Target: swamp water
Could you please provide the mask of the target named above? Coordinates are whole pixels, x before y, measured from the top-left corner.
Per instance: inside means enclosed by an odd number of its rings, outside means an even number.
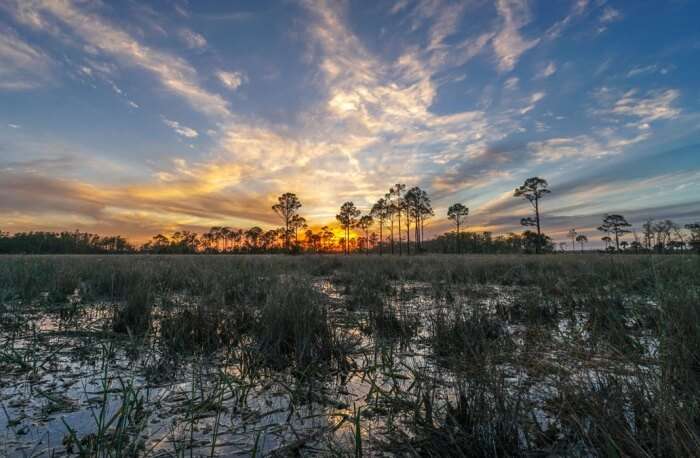
[[[277,366],[260,358],[259,342],[242,333],[232,345],[210,351],[182,351],[163,341],[162,330],[165,317],[197,305],[198,298],[177,295],[156,299],[147,333],[113,332],[119,304],[84,302],[78,289],[57,306],[45,298],[33,304],[4,302],[0,319],[0,456],[16,457],[79,454],[109,456],[181,456],[356,455],[401,455],[422,453],[428,441],[433,449],[451,446],[452,430],[469,430],[469,440],[496,453],[537,448],[544,444],[561,444],[558,453],[587,455],[585,442],[572,436],[570,424],[562,420],[562,394],[611,389],[610,384],[656,376],[658,342],[632,313],[620,318],[594,315],[583,308],[566,308],[531,289],[490,285],[459,289],[426,283],[392,282],[381,292],[352,288],[332,278],[318,278],[309,283],[319,293],[335,347],[331,363]],[[635,428],[635,410],[624,405],[625,421]],[[624,337],[610,332],[624,330]]]

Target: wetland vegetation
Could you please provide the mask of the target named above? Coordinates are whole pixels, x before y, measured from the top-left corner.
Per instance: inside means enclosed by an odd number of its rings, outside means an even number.
[[[527,256],[426,255],[410,257],[309,255],[301,256],[5,256],[0,261],[0,456],[18,456],[363,456],[693,456],[700,447],[700,256],[615,255]]]

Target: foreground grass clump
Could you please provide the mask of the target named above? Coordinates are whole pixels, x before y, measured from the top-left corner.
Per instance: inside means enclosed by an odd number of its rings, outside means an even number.
[[[125,292],[126,298],[123,304],[114,306],[114,316],[112,324],[112,330],[116,333],[135,335],[143,335],[148,331],[151,325],[151,319],[154,297],[148,285],[137,283]]]
[[[467,311],[459,307],[455,307],[448,310],[441,310],[433,316],[430,327],[431,343],[435,356],[451,364],[480,364],[485,362],[491,357],[499,353],[514,348],[507,331],[501,322],[477,310]]]
[[[39,456],[59,456],[68,452],[84,456],[154,456],[279,456],[317,454],[325,456],[695,456],[700,443],[700,256],[612,256],[604,255],[490,256],[7,256],[0,259],[0,454],[21,457],[26,449]],[[65,419],[57,430],[51,416]]]
[[[265,363],[277,368],[284,367],[292,361],[298,368],[305,368],[313,364],[328,362],[335,355],[336,347],[335,336],[328,319],[327,310],[321,301],[319,292],[310,287],[308,283],[294,277],[282,279],[273,284],[267,296],[253,330],[256,345]]]
[[[209,353],[234,344],[240,336],[238,332],[238,325],[232,315],[221,309],[198,305],[194,305],[167,311],[160,320],[160,341],[172,352],[190,352]]]

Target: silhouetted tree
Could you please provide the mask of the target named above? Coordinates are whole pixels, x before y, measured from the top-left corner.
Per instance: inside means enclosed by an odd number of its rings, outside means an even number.
[[[374,232],[372,232],[369,236],[369,242],[371,247],[373,248],[378,245],[377,244],[379,239],[376,233]]]
[[[397,214],[398,220],[398,239],[399,255],[403,254],[402,253],[402,238],[401,219],[402,211],[404,207],[403,197],[403,193],[407,185],[403,184],[397,183],[390,189],[389,194],[392,200],[392,207],[393,213]]]
[[[302,205],[297,196],[292,193],[285,193],[278,197],[278,203],[272,206],[272,209],[282,218],[284,225],[284,243],[285,249],[289,251],[290,226],[292,219],[297,213],[299,209]]]
[[[575,243],[577,235],[578,235],[575,228],[573,228],[568,231],[568,237],[571,239],[572,243],[572,252],[575,251]]]
[[[651,250],[654,246],[654,229],[653,231],[654,224],[654,220],[649,219],[642,225],[644,240],[644,244],[646,249]]]
[[[425,220],[435,215],[431,205],[431,201],[426,191],[421,190],[420,203],[420,241],[419,243],[422,249],[424,237],[424,224]]]
[[[695,223],[690,223],[685,225],[685,227],[690,233],[690,239],[689,243],[692,249],[700,254],[700,222]]]
[[[243,233],[245,237],[247,246],[248,246],[249,250],[254,251],[258,249],[260,239],[264,231],[259,227],[255,226],[250,228]]]
[[[332,230],[327,226],[322,226],[321,231],[322,249],[328,251],[332,249],[333,245],[333,240],[335,236]]]
[[[673,223],[669,220],[663,220],[658,222],[654,223],[652,230],[655,234],[655,247],[658,252],[663,252],[666,248],[668,244],[671,239],[672,225]]]
[[[406,209],[406,218],[410,225],[410,219],[413,218],[414,223],[415,241],[416,249],[420,248],[421,234],[421,220],[423,215],[427,213],[427,209],[430,205],[430,201],[427,195],[427,193],[418,187],[413,187],[408,190],[404,196],[404,198]]]
[[[389,218],[390,224],[389,228],[390,230],[390,250],[391,254],[394,254],[394,217],[396,213],[396,209],[393,200],[393,195],[390,189],[390,192],[386,193],[384,198],[386,202],[386,206],[387,216]]]
[[[407,255],[410,255],[410,237],[411,227],[410,229],[411,221],[411,208],[409,202],[403,196],[400,202],[400,208],[402,212],[403,212],[405,216],[406,234],[407,243],[406,247]]]
[[[387,219],[390,217],[388,204],[385,198],[380,198],[373,206],[369,214],[378,222],[379,226],[379,254],[382,255],[383,237],[383,228]]]
[[[360,212],[355,206],[353,202],[348,201],[341,206],[339,214],[336,215],[336,219],[341,225],[345,231],[344,244],[345,249],[343,254],[348,255],[349,251],[348,242],[350,238],[350,228],[354,227],[357,223],[357,219],[360,214]]]
[[[364,233],[365,250],[366,254],[369,254],[369,250],[367,245],[369,241],[369,228],[373,225],[373,220],[372,216],[368,215],[364,215],[358,220],[357,225]]]
[[[456,250],[459,254],[461,250],[461,240],[460,227],[463,220],[469,213],[469,209],[461,203],[456,203],[449,207],[448,210],[447,215],[450,220],[454,221],[457,227],[456,246]]]
[[[240,250],[240,246],[243,236],[243,230],[239,228],[239,229],[234,230],[232,233],[232,238],[236,248],[236,250]]]
[[[643,245],[637,240],[635,240],[631,242],[630,247],[636,252],[634,253],[638,253],[643,249]]]
[[[297,246],[299,242],[298,239],[298,230],[308,228],[307,223],[305,218],[300,216],[297,214],[292,217],[290,223],[290,227],[293,232],[294,236],[295,243]]]
[[[548,184],[546,180],[538,177],[532,177],[525,180],[524,184],[514,190],[514,197],[523,197],[530,202],[534,209],[535,214],[535,218],[528,217],[521,219],[521,225],[526,226],[536,226],[538,238],[537,239],[538,242],[542,240],[541,234],[540,213],[540,208],[539,203],[540,199],[551,192],[548,188]],[[540,252],[540,246],[536,246],[536,253]]]
[[[678,224],[672,222],[671,225],[674,234],[678,239],[676,244],[680,249],[683,252],[685,249],[686,244],[686,240],[682,229]]]
[[[525,230],[521,235],[523,249],[526,253],[539,252],[552,252],[554,247],[550,238],[543,234],[538,234],[529,230]]]
[[[616,251],[620,249],[620,244],[619,237],[631,231],[625,229],[631,226],[622,215],[612,214],[606,214],[603,220],[603,224],[597,228],[598,230],[614,236]]]
[[[577,234],[575,241],[579,243],[580,244],[581,252],[582,254],[584,251],[584,244],[587,243],[588,243],[588,239],[586,235],[580,234],[578,236]]]

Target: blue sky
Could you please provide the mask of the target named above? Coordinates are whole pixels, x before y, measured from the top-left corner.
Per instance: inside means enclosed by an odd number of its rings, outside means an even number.
[[[422,186],[432,194],[436,213],[430,231],[447,231],[446,207],[460,201],[472,209],[467,225],[500,233],[521,229],[517,223],[529,210],[527,203],[512,197],[512,190],[530,175],[547,178],[553,192],[544,203],[544,230],[560,240],[571,226],[598,239],[595,229],[605,212],[622,213],[637,225],[647,218],[670,218],[682,223],[700,219],[700,3],[692,1],[514,0],[449,2],[445,0],[407,1],[190,1],[166,2],[51,0],[0,0],[0,228],[7,231],[73,229],[122,234],[142,240],[154,233],[185,228],[200,231],[214,225],[275,227],[278,223],[269,208],[278,193],[290,191],[301,196],[304,216],[318,225],[331,222],[340,204],[349,199],[365,210],[395,182]]]

